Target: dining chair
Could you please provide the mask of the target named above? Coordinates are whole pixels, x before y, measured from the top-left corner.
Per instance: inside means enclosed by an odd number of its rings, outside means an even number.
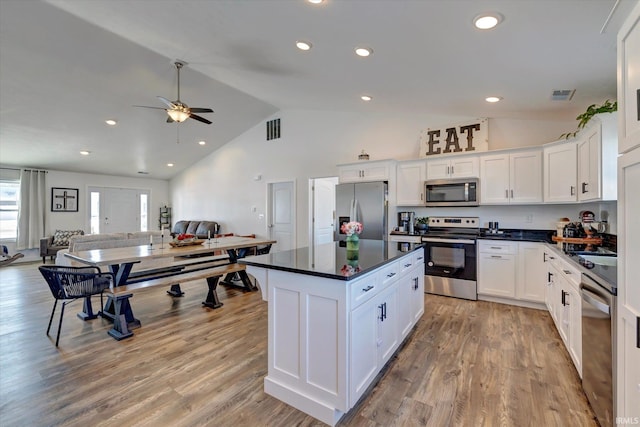
[[[84,307],[83,314],[77,315],[85,320],[95,318],[101,314],[104,307],[103,302],[103,294],[104,290],[109,289],[110,285],[115,282],[114,277],[112,273],[102,273],[98,267],[78,267],[56,266],[39,266],[39,270],[47,283],[55,300],[51,314],[47,330],[47,335],[49,335],[50,330],[58,300],[63,300],[62,304],[56,340],[56,347],[58,346],[65,306],[70,303],[78,299],[84,299]],[[91,304],[91,297],[95,295],[100,295],[101,307],[100,312],[94,315]]]

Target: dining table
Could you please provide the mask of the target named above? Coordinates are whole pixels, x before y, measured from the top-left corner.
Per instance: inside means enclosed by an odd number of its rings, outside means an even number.
[[[131,274],[134,265],[144,260],[159,259],[166,259],[166,263],[161,262],[161,276],[178,275],[182,272],[180,266],[175,267],[175,260],[193,259],[197,263],[198,258],[214,256],[226,252],[228,258],[220,257],[222,263],[235,264],[250,248],[277,243],[269,238],[233,236],[225,236],[186,242],[182,244],[174,242],[115,248],[97,249],[65,253],[66,257],[85,265],[101,268],[107,268],[114,276],[114,287],[123,286],[143,280],[149,275],[143,276],[138,273]],[[257,287],[252,283],[244,269],[233,273],[237,275],[245,290],[256,291]],[[113,320],[114,296],[108,295],[102,316]],[[169,294],[176,297],[183,295],[179,284],[171,287]],[[227,277],[222,283],[233,284],[233,277]],[[132,310],[128,308],[131,312],[126,316],[134,320]],[[80,313],[79,317],[90,317],[88,313]],[[130,328],[140,326],[133,323]]]

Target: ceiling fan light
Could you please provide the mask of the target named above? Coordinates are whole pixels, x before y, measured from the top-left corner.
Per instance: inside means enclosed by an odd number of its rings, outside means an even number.
[[[170,116],[173,121],[180,123],[184,121],[188,118],[189,118],[189,114],[183,111],[179,110],[167,110],[168,115]]]

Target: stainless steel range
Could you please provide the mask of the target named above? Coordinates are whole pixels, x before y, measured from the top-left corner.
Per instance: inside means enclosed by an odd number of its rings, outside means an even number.
[[[477,291],[476,242],[480,232],[479,227],[479,217],[429,217],[429,229],[421,238],[425,248],[425,293],[436,294],[472,300],[477,300]]]

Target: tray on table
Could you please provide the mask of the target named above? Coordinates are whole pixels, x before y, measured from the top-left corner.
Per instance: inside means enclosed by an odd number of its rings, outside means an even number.
[[[191,246],[204,244],[205,240],[199,239],[194,239],[196,240],[182,241],[172,241],[168,244],[172,247],[176,247]]]

